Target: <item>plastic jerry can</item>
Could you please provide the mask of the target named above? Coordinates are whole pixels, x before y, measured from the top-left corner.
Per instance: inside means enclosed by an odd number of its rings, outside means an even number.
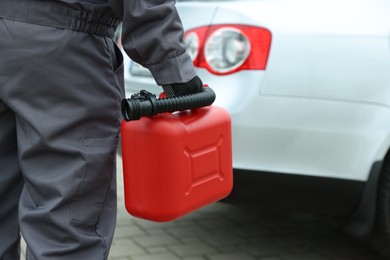
[[[230,116],[225,109],[215,106],[209,106],[196,109],[172,113],[163,113],[150,117],[142,117],[139,121],[123,122],[121,126],[122,152],[123,160],[125,205],[128,212],[133,216],[157,222],[164,222],[174,220],[195,210],[224,198],[231,192],[233,184],[232,175],[232,152],[231,123]]]

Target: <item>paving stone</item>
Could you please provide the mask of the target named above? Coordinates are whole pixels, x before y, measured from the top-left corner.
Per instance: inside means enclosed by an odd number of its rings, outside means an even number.
[[[213,229],[211,230],[216,230],[220,229],[224,230],[231,229],[233,225],[234,226],[231,222],[225,221],[224,221],[222,217],[217,217],[219,218],[211,219],[206,219],[201,222],[198,223],[200,226],[208,230]]]
[[[124,201],[121,158],[118,156],[118,209],[117,228],[108,260],[250,260],[255,259],[266,260],[380,260],[366,245],[357,243],[339,233],[331,220],[305,214],[278,215],[265,211],[260,208],[222,203],[214,203],[189,214],[177,220],[165,223],[158,223],[137,218],[126,212]],[[22,253],[21,260],[25,260],[26,244],[22,243]]]
[[[250,243],[252,244],[248,244],[240,245],[239,248],[244,252],[246,252],[251,255],[256,257],[275,256],[276,256],[282,252],[289,252],[285,249],[273,243],[266,243],[256,244]]]
[[[123,225],[117,226],[114,236],[114,239],[128,238],[134,236],[147,235],[145,234],[147,233],[137,226],[132,224],[128,225]]]
[[[194,237],[190,237],[188,238],[181,238],[180,241],[184,244],[188,244],[195,243],[193,244],[199,243],[201,242],[201,238]]]
[[[212,255],[208,256],[210,260],[255,260],[256,258],[250,256],[250,255],[243,253],[237,252],[239,253],[228,253]]]
[[[282,259],[291,260],[336,260],[333,258],[329,258],[317,252],[313,251],[307,251],[305,252],[300,252],[296,253],[288,252],[280,252],[278,253],[278,257],[281,257]],[[350,260],[358,260],[356,259],[348,259]],[[366,259],[364,260],[368,260],[370,259]],[[343,259],[346,260],[348,260],[347,259]]]
[[[179,238],[185,238],[197,236],[205,236],[210,234],[210,232],[205,229],[201,227],[192,225],[192,226],[173,227],[168,229],[167,228],[167,232],[173,235],[174,237]]]
[[[168,253],[163,253],[165,254],[154,254],[142,256],[140,256],[133,257],[130,259],[135,260],[179,260],[181,259],[172,254]]]
[[[133,220],[135,224],[143,229],[148,231],[168,228],[176,226],[175,225],[175,223],[173,222],[162,223],[139,219],[134,218]]]
[[[185,260],[205,260],[208,258],[197,256],[191,256],[189,257],[183,257],[180,259]]]
[[[219,232],[215,232],[207,236],[204,236],[203,239],[209,244],[216,247],[220,247],[232,245],[236,245],[240,244],[245,243],[245,240],[241,238],[236,235],[231,234],[230,232],[222,231],[220,230]]]
[[[115,240],[111,247],[110,254],[109,256],[113,258],[118,257],[133,256],[142,255],[146,254],[146,251],[142,248],[129,239],[121,239],[119,240]]]
[[[237,252],[241,252],[240,248],[236,247],[238,246],[234,246],[226,245],[228,246],[219,247],[217,248],[219,252],[224,253],[230,253]]]
[[[282,260],[283,258],[276,256],[265,256],[267,257],[262,257],[258,259],[265,260]]]
[[[267,228],[261,225],[252,224],[252,226],[250,223],[245,225],[244,226],[238,227],[235,229],[231,230],[232,233],[237,235],[243,238],[254,237],[260,237],[258,236],[266,237],[272,235],[276,234],[275,233]]]
[[[216,249],[215,249],[210,246],[206,244],[201,242],[202,243],[186,244],[181,245],[169,246],[169,247],[175,254],[182,257],[191,256],[199,256],[217,252]]]
[[[133,239],[142,246],[145,247],[153,247],[171,245],[180,243],[179,242],[179,241],[171,236],[167,234],[165,235],[159,235],[151,236],[137,237]]]
[[[168,249],[169,248],[163,247],[150,247],[148,248],[147,249],[148,253],[153,254],[169,253],[170,253]]]
[[[279,236],[278,237],[273,239],[276,243],[282,246],[284,246],[288,248],[294,248],[292,249],[301,248],[306,248],[311,246],[311,244],[312,244],[310,239],[294,234],[295,235]]]

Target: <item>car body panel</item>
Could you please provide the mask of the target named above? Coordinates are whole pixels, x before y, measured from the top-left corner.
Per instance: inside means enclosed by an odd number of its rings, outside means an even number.
[[[215,105],[227,108],[232,118],[233,142],[233,167],[239,169],[296,174],[362,181],[367,180],[371,168],[374,163],[383,159],[390,146],[390,15],[390,3],[383,0],[338,1],[279,0],[177,2],[177,7],[186,30],[210,24],[242,24],[253,25],[269,29],[272,34],[271,48],[266,70],[247,70],[223,76],[217,76],[200,67],[197,72],[204,82],[210,85],[217,94]],[[127,93],[133,93],[143,89],[156,93],[161,92],[152,78],[131,76],[126,72]]]

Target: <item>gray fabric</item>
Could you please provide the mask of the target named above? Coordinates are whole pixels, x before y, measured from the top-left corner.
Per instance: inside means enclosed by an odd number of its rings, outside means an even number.
[[[117,26],[120,22],[120,18],[115,15],[107,3],[104,5],[91,5],[91,7],[75,4],[65,3],[61,1],[45,0],[0,0],[0,17],[15,20],[23,21],[43,25],[84,32],[111,37],[114,33]]]
[[[175,6],[175,1],[171,0],[108,0],[112,7],[123,20],[123,47],[132,59],[146,67],[150,70],[159,85],[165,85],[173,83],[183,83],[187,82],[195,76],[195,73],[192,62],[186,51],[183,42],[183,28]]]
[[[193,65],[183,43],[183,28],[175,6],[175,0],[0,0],[0,17],[3,17],[41,24],[49,24],[53,26],[85,32],[85,28],[95,28],[95,34],[101,30],[105,33],[112,34],[111,26],[117,24],[117,19],[123,20],[123,47],[130,58],[146,67],[152,72],[157,84],[162,85],[187,82],[195,76]],[[51,18],[45,20],[44,14]]]
[[[111,37],[119,20],[123,20],[123,45],[129,55],[151,70],[157,82],[161,85],[186,82],[195,76],[193,65],[182,43],[182,26],[172,0],[0,0],[0,208],[0,260],[17,260],[20,249],[18,226],[28,245],[27,260],[66,259],[89,259],[98,260],[107,258],[115,226],[116,206],[115,153],[121,120],[120,103],[124,97],[122,61],[120,52],[112,41]]]
[[[122,77],[121,57],[111,39],[107,37],[5,19],[0,19],[0,193],[0,259],[15,259],[18,252],[18,226],[15,219],[17,199],[21,189],[20,171],[25,181],[19,202],[19,221],[20,229],[28,245],[27,260],[61,259],[107,259],[115,225],[116,207],[115,153],[118,140],[120,121],[120,103],[124,95]]]
[[[17,210],[19,197],[23,182],[19,168],[16,145],[16,131],[15,115],[4,103],[0,101],[0,259],[5,260],[10,260],[19,259],[18,257],[20,253],[20,240],[18,220]]]

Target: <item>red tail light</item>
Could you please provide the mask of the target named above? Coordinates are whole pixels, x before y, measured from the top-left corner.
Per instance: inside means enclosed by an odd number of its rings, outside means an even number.
[[[227,75],[242,70],[263,70],[266,68],[271,42],[271,34],[269,30],[259,27],[244,25],[237,25],[225,24],[221,25],[206,26],[193,29],[186,32],[184,38],[188,50],[193,60],[196,67],[205,68],[213,74],[222,75]]]

